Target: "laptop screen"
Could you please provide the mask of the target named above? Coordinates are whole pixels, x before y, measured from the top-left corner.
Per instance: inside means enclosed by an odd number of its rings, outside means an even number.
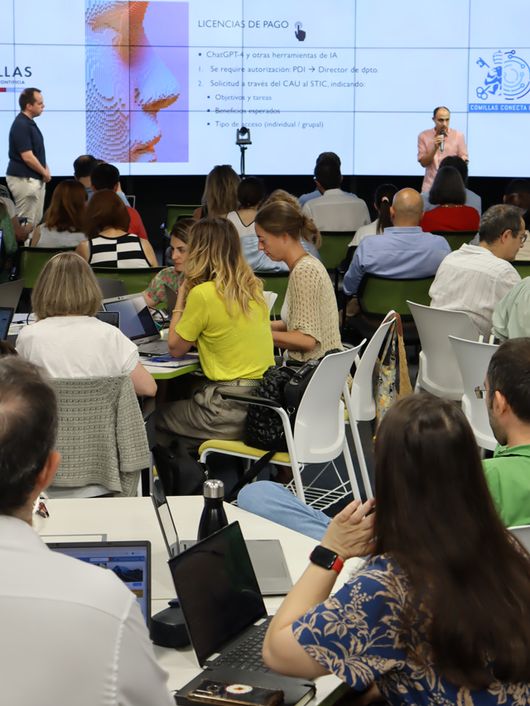
[[[179,540],[177,531],[160,478],[156,477],[151,477],[151,496],[155,511],[168,553],[171,558],[179,554]]]
[[[13,308],[5,307],[0,307],[0,340],[6,340],[8,335],[9,329],[13,316],[14,311]]]
[[[103,302],[106,312],[119,312],[119,328],[129,339],[133,340],[144,339],[150,337],[159,338],[159,333],[151,314],[142,295],[140,294],[129,297],[123,297],[107,300]]]
[[[191,641],[201,667],[211,655],[220,652],[224,645],[258,620],[266,617],[266,610],[240,527],[238,522],[234,522],[168,561],[177,594],[187,626]]]
[[[150,602],[150,587],[151,583],[150,568],[150,541],[113,542],[56,542],[48,543],[49,548],[67,555],[97,566],[112,570],[136,596],[138,602],[147,625],[149,625],[151,607]]]

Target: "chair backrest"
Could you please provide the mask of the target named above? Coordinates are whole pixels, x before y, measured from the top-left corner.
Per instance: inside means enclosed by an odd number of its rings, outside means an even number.
[[[434,277],[415,279],[393,279],[370,275],[364,275],[358,293],[359,304],[362,312],[369,316],[384,316],[389,310],[393,310],[406,318],[410,318],[410,311],[407,304],[407,299],[429,306],[430,298],[428,293]]]
[[[460,400],[463,393],[463,386],[461,374],[451,345],[449,341],[449,334],[459,338],[478,341],[480,333],[472,319],[464,312],[439,309],[407,301],[419,335],[421,345],[420,364],[418,383],[421,388],[437,396],[449,399]]]
[[[38,276],[45,265],[53,256],[59,253],[72,251],[76,248],[52,248],[30,247],[22,247],[19,252],[19,268],[20,276],[24,284],[24,288],[29,289],[33,289]]]
[[[341,398],[344,385],[355,358],[363,344],[358,345],[360,346],[324,356],[308,385],[299,406],[293,432],[298,460],[305,463],[322,463],[334,459],[341,451],[345,435],[344,407]]]
[[[514,526],[509,528],[509,530],[521,543],[526,548],[529,553],[530,551],[530,525],[521,525],[519,526]]]
[[[133,294],[143,292],[149,285],[154,276],[164,268],[159,267],[153,268],[112,268],[108,267],[92,266],[93,271],[98,279],[104,278],[108,278],[116,280],[121,280],[125,287],[127,294]]]
[[[165,226],[168,234],[177,220],[181,218],[191,217],[196,209],[201,206],[198,204],[194,205],[192,204],[166,204],[166,219]]]
[[[444,237],[453,251],[459,249],[462,245],[470,242],[476,235],[478,231],[432,231],[433,234]]]
[[[332,271],[336,269],[347,256],[349,244],[355,235],[355,231],[321,231],[322,241],[319,253],[322,262],[328,271]]]
[[[123,281],[116,279],[112,279],[105,277],[97,276],[98,283],[100,287],[104,299],[127,295],[127,290]]]
[[[256,272],[255,274],[262,280],[264,291],[273,292],[277,294],[277,297],[270,312],[271,316],[275,317],[279,317],[287,289],[289,273],[264,273]]]
[[[22,279],[18,279],[0,284],[0,306],[11,308],[16,311],[24,287],[24,283]]]
[[[516,260],[511,263],[516,270],[519,274],[522,279],[527,278],[530,274],[530,261],[519,260],[519,261]]]
[[[355,421],[369,421],[375,418],[376,412],[372,381],[374,368],[384,340],[390,328],[395,321],[395,312],[390,310],[368,343],[360,359],[356,363],[356,367],[350,392],[349,407],[349,414],[354,416]]]
[[[496,448],[497,442],[490,427],[485,399],[478,399],[475,393],[475,388],[483,388],[489,361],[499,346],[475,341],[466,340],[450,335],[449,339],[454,351],[461,374],[463,383],[462,409],[471,425],[478,444],[481,448],[492,450]]]
[[[275,292],[268,291],[264,290],[263,294],[264,294],[265,301],[267,305],[269,312],[270,313],[273,308],[276,301],[279,295]]]

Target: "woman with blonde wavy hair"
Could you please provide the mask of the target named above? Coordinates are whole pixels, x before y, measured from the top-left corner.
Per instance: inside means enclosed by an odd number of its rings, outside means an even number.
[[[246,413],[246,406],[221,399],[221,390],[256,386],[267,368],[274,364],[272,339],[268,309],[264,299],[262,285],[242,256],[239,237],[232,223],[223,218],[201,219],[190,230],[189,252],[185,270],[185,280],[179,290],[171,321],[168,340],[170,353],[176,357],[186,354],[194,344],[197,348],[204,378],[197,378],[192,381],[186,398],[170,403],[160,410],[157,421],[160,442],[170,442],[172,436],[178,435],[190,449],[196,449],[205,438],[237,439],[241,437]]]

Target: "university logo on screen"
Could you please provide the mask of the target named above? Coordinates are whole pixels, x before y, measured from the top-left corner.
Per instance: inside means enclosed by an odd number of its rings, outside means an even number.
[[[478,99],[478,102],[469,102],[469,112],[530,112],[530,103],[524,101],[530,100],[530,67],[526,56],[527,52],[514,49],[506,50],[499,49],[488,55],[481,53],[470,67],[470,100]]]

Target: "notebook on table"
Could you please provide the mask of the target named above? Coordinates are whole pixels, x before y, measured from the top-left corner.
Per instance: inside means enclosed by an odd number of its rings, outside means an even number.
[[[162,340],[157,327],[142,294],[134,294],[102,300],[105,311],[119,313],[119,329],[138,346],[139,353],[146,356],[157,355],[163,355],[168,353],[168,346],[167,341]]]
[[[130,541],[71,542],[47,542],[47,546],[54,551],[59,552],[97,566],[112,570],[135,595],[147,625],[149,626],[151,611],[151,546],[148,540],[132,540]]]
[[[257,686],[280,689],[284,692],[284,705],[307,703],[315,693],[315,686],[309,681],[280,676],[268,669],[262,660],[261,653],[264,636],[270,621],[238,522],[234,522],[212,535],[172,558],[168,562],[191,641],[199,663],[204,671],[176,695],[177,703],[186,703],[185,694],[197,683],[204,679],[229,683],[251,684]]]
[[[292,587],[292,582],[281,543],[277,540],[269,539],[261,540],[245,540],[246,545],[258,583],[262,595],[286,595]],[[151,496],[163,538],[170,558],[175,556],[197,543],[197,540],[181,540],[161,482],[159,477],[151,477]]]

